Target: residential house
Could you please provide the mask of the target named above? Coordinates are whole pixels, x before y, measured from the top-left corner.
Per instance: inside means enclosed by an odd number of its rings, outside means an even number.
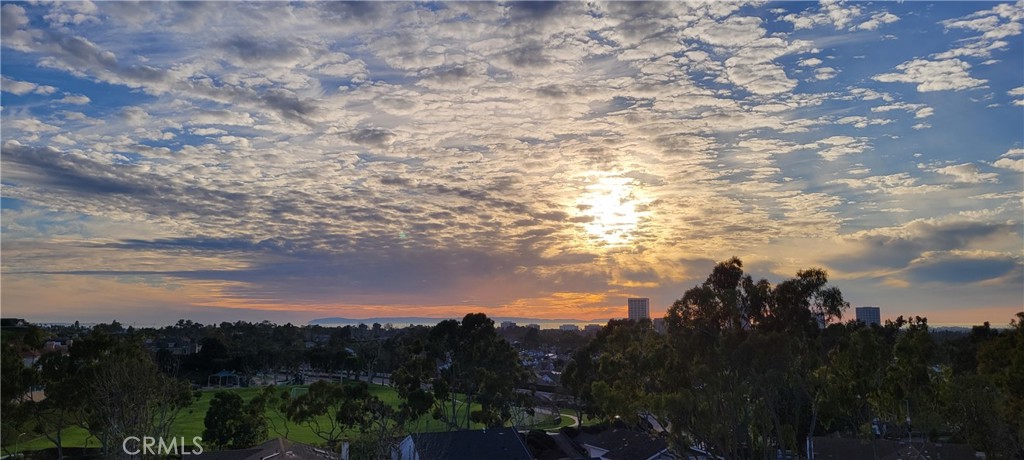
[[[25,351],[21,353],[22,361],[25,367],[33,367],[39,359],[41,355],[40,351],[31,350],[29,351]]]
[[[154,340],[147,340],[146,347],[152,352],[157,352],[161,350],[166,350],[173,355],[180,356],[188,355],[198,353],[202,348],[200,344],[186,337],[180,338],[162,338]]]
[[[572,440],[586,451],[589,458],[605,460],[677,460],[676,456],[669,451],[666,441],[662,439],[645,432],[621,428],[612,428],[597,432],[582,429]]]
[[[533,457],[519,433],[514,428],[504,428],[411,434],[401,441],[392,452],[392,460],[456,460],[477,459],[500,460],[533,460]]]
[[[213,451],[205,451],[200,454],[191,454],[183,456],[191,460],[319,460],[339,460],[339,454],[308,445],[291,441],[281,438],[276,438],[253,447],[245,449],[240,449]],[[342,456],[341,460],[346,460]]]
[[[814,437],[812,440],[815,460],[895,460],[899,459],[910,460],[975,460],[977,455],[974,449],[965,444],[934,443],[927,441],[919,441],[909,442],[905,440],[875,439],[870,440],[832,437]]]
[[[55,338],[45,341],[42,349],[44,353],[54,352],[67,353],[75,340],[68,338]]]

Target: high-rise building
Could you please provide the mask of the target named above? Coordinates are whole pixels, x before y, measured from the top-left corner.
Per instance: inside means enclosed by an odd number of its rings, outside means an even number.
[[[627,298],[628,315],[628,319],[634,320],[639,319],[650,319],[649,298]]]
[[[881,325],[880,309],[879,307],[869,306],[855,308],[856,320],[863,322],[868,325],[875,324]]]

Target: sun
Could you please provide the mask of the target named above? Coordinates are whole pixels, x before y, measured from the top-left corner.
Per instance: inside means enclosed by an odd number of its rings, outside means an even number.
[[[592,242],[601,245],[612,245],[616,246],[626,244],[633,238],[641,220],[641,214],[637,209],[639,203],[638,190],[632,184],[632,179],[620,177],[602,177],[586,187],[584,193],[577,202],[576,208],[581,216],[589,217],[591,219],[583,225]]]

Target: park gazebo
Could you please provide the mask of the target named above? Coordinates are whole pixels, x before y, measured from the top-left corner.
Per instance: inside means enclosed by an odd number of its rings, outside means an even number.
[[[216,386],[239,386],[240,384],[239,376],[233,372],[225,370],[219,372],[208,377],[208,386],[214,386],[213,381],[214,379],[218,380]],[[224,385],[226,380],[230,385]]]

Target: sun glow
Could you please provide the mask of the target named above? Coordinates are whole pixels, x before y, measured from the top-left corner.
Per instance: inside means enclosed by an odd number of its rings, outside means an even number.
[[[592,242],[601,245],[622,245],[627,243],[633,238],[641,220],[641,214],[637,209],[640,200],[638,196],[639,190],[631,184],[633,179],[621,177],[602,177],[586,187],[584,195],[577,201],[576,208],[581,216],[590,217],[590,221],[583,225]]]

